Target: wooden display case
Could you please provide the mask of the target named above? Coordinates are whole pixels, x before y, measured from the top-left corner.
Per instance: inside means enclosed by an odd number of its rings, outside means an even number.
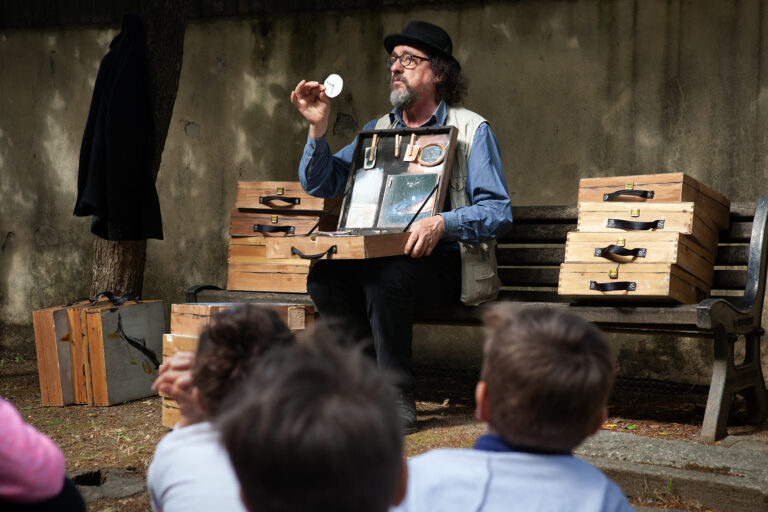
[[[730,203],[726,197],[684,173],[655,174],[589,178],[580,179],[578,202],[609,202],[616,201],[642,203],[659,202],[694,202],[701,216],[707,219],[718,229],[728,228]]]
[[[450,171],[455,153],[457,132],[454,126],[377,130],[364,131],[359,134],[343,199],[337,230],[333,232],[314,231],[303,236],[268,237],[266,241],[266,258],[317,259],[360,259],[398,255],[402,254],[409,236],[408,229],[413,222],[434,215],[443,210],[450,179]]]

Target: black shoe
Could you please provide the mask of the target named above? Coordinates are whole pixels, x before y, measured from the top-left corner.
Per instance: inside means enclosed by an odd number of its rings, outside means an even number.
[[[416,416],[416,406],[414,397],[412,393],[405,392],[400,395],[398,404],[400,416],[402,421],[403,431],[405,435],[411,434],[418,431]]]

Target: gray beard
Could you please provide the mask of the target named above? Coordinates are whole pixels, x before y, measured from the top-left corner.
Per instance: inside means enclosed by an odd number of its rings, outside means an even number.
[[[390,96],[390,103],[396,108],[402,110],[406,110],[415,103],[418,97],[416,93],[406,84],[403,82],[404,87],[401,89],[391,89]]]

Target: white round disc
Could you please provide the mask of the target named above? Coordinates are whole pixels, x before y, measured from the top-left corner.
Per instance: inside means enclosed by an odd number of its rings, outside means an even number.
[[[329,98],[333,98],[339,95],[342,90],[343,86],[343,81],[341,77],[337,74],[330,74],[326,79],[324,83],[325,89],[325,93]]]

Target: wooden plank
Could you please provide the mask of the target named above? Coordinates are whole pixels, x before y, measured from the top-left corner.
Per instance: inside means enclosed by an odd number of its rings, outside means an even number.
[[[548,243],[565,243],[566,237],[568,232],[575,231],[577,227],[576,223],[560,224],[519,224],[513,223],[512,228],[503,236],[497,241],[501,244],[513,244],[528,243],[533,244],[537,243],[541,244]]]
[[[719,244],[715,264],[723,266],[728,265],[745,265],[748,263],[749,253],[749,245],[744,244],[740,245],[725,245]]]
[[[106,378],[106,372],[104,358],[103,333],[101,322],[102,318],[99,310],[92,310],[86,309],[86,326],[88,350],[88,354],[90,365],[90,378],[92,394],[89,398],[89,404],[104,406],[109,405]]]
[[[543,266],[548,265],[559,266],[564,260],[565,247],[533,247],[503,246],[497,245],[496,253],[499,266],[532,266],[536,265]]]
[[[90,394],[90,367],[88,362],[87,347],[87,332],[85,318],[85,312],[83,308],[71,308],[67,312],[71,342],[71,356],[73,391],[73,399],[75,404],[88,404]]]
[[[744,290],[746,286],[747,273],[746,270],[731,270],[715,269],[712,288],[724,290]]]
[[[172,304],[170,323],[170,329],[172,334],[188,335],[197,337],[205,326],[209,322],[211,317],[221,311],[231,308],[234,304]]]
[[[165,333],[163,336],[163,360],[171,357],[180,351],[196,352],[199,342],[199,336],[186,335],[170,333]]]
[[[752,226],[753,222],[750,218],[749,220],[741,220],[733,222],[727,230],[721,230],[719,233],[719,239],[720,243],[749,243],[751,239]]]
[[[63,401],[60,386],[54,385],[59,379],[58,365],[56,363],[56,337],[54,324],[53,311],[60,308],[59,307],[33,311],[33,323],[39,380],[42,404],[46,406],[53,405],[63,405]]]
[[[523,224],[531,222],[536,223],[570,222],[575,223],[578,215],[578,208],[574,205],[533,206],[520,205],[516,206],[514,204],[511,208],[513,216],[513,223]]]
[[[307,292],[307,275],[295,273],[273,273],[243,272],[235,271],[230,267],[228,274],[227,289],[232,290],[259,291],[302,293]]]
[[[216,303],[256,303],[254,304],[269,303],[306,304],[311,306],[312,302],[308,294],[304,293],[287,293],[271,292],[249,291],[222,290],[205,289],[196,293],[196,299],[201,302]]]
[[[181,412],[177,402],[169,397],[162,397],[161,421],[162,425],[169,428],[173,428],[181,419]]]
[[[503,267],[498,269],[499,277],[503,285],[507,287],[514,286],[518,287],[535,286],[539,286],[556,287],[558,283],[558,277],[560,269],[558,267],[544,268],[505,268]]]

